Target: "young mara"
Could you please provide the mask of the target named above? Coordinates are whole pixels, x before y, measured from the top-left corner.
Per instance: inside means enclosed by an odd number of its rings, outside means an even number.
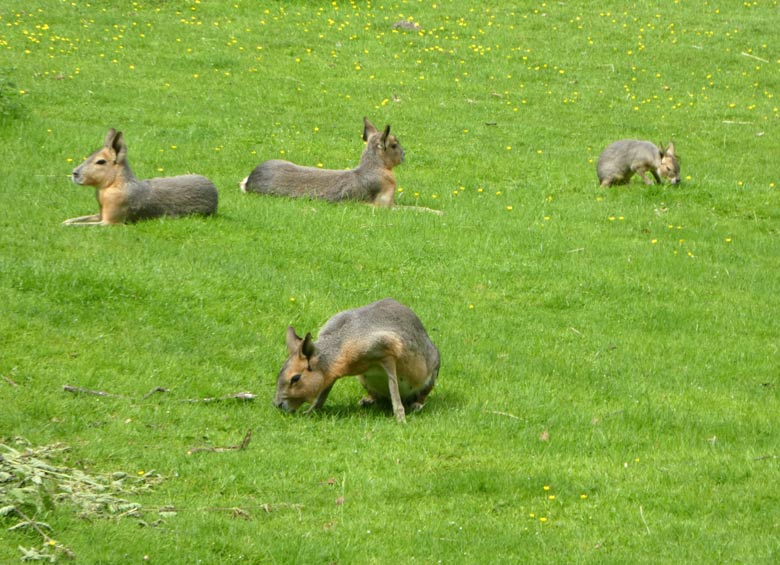
[[[597,167],[597,173],[601,186],[608,186],[628,183],[631,177],[636,173],[641,177],[645,184],[652,184],[652,181],[645,176],[645,172],[650,172],[654,178],[656,183],[660,183],[662,178],[669,179],[672,184],[680,184],[680,168],[675,152],[674,143],[670,142],[666,148],[648,141],[626,140],[620,140],[611,144],[603,151],[598,160]]]

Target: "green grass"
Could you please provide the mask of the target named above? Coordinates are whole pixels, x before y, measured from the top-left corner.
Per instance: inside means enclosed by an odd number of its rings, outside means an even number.
[[[145,528],[136,519],[84,520],[65,504],[35,515],[84,563],[297,562],[301,563],[776,562],[780,557],[780,400],[778,374],[780,85],[776,33],[778,2],[603,2],[597,7],[547,1],[513,7],[501,2],[270,3],[149,1],[109,7],[100,3],[7,0],[0,10],[0,203],[0,440],[23,436],[35,445],[66,443],[71,449],[60,463],[95,473],[157,471],[167,479],[143,497]],[[360,386],[351,379],[338,383],[321,414],[286,416],[271,405],[287,325],[315,332],[331,315],[390,295],[416,310],[442,354],[441,376],[424,410],[400,427],[386,408],[359,409]],[[196,172],[210,177],[220,189],[220,214],[208,219],[159,220],[113,228],[62,227],[64,219],[96,212],[95,196],[66,177],[100,143],[109,126],[124,131],[134,171],[140,178]],[[236,183],[263,160],[276,157],[331,168],[354,167],[360,155],[363,115],[399,136],[408,158],[396,171],[399,202],[441,209],[445,216],[241,194]],[[598,187],[594,161],[609,142],[625,137],[675,142],[682,159],[682,185]],[[0,516],[0,562],[16,561],[21,547],[42,547],[39,534],[7,530],[18,520]],[[259,395],[254,402],[187,403],[183,400],[227,395],[246,390]],[[237,445],[249,429],[254,438],[244,451],[191,452],[195,447]],[[112,392],[128,399],[68,394],[62,385]],[[392,23],[410,17],[421,24],[421,32],[393,31]],[[157,519],[163,507],[175,507],[176,515]],[[158,385],[170,392],[143,396]]]

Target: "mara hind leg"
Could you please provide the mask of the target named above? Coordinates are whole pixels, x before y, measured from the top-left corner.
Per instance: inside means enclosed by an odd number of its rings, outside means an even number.
[[[409,407],[412,412],[417,412],[423,409],[427,396],[428,396],[434,387],[438,374],[438,370],[436,370],[429,380],[427,384],[410,399]]]

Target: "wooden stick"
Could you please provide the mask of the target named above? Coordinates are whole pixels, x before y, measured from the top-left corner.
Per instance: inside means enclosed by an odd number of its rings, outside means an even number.
[[[181,402],[196,403],[200,402],[207,403],[228,400],[237,400],[248,401],[253,400],[257,397],[255,394],[247,392],[241,392],[237,393],[219,397],[211,397],[199,399],[187,399],[181,400]]]
[[[751,58],[752,58],[765,63],[768,63],[771,62],[766,59],[756,56],[746,52],[741,52],[741,55]]]
[[[640,509],[640,516],[645,527],[648,535],[652,534],[651,533],[650,529],[644,515],[643,508],[640,504],[639,511]]]
[[[166,393],[164,392],[169,392],[169,389],[162,387],[157,386],[151,390],[145,395],[143,397],[144,400],[148,398],[154,394],[159,392]]]
[[[13,386],[14,387],[19,387],[19,385],[7,376],[3,376],[3,379]]]
[[[88,394],[102,397],[113,398],[119,398],[128,399],[129,397],[121,395],[110,393],[103,391],[92,390],[84,388],[71,386],[69,385],[64,385],[63,388],[64,391],[69,392],[76,394]]]
[[[519,419],[519,417],[513,414],[505,412],[497,411],[486,411],[489,413],[493,414],[507,417],[515,419]]]
[[[252,429],[248,430],[240,444],[231,446],[223,447],[198,447],[188,450],[188,454],[205,451],[212,452],[223,452],[235,450],[239,451],[243,450],[247,447],[251,440],[252,434]]]
[[[49,544],[53,541],[55,547],[61,550],[64,554],[70,558],[75,558],[75,553],[67,547],[55,541],[40,527],[38,522],[36,522],[30,518],[15,505],[12,510],[23,520],[22,525],[29,525],[42,537],[45,543]]]
[[[214,397],[199,399],[184,399],[179,402],[195,403],[200,402],[207,403],[228,400],[250,401],[255,399],[257,395],[249,392],[240,392],[219,397]],[[75,394],[85,394],[108,398],[118,398],[130,400],[133,397],[98,390],[94,390],[68,385],[63,385],[63,390]],[[162,393],[169,392],[169,389],[163,387],[157,386],[143,396],[142,401],[157,393]]]

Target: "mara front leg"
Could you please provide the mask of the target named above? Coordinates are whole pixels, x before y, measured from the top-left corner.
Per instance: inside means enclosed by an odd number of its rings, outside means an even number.
[[[102,225],[101,214],[95,214],[91,215],[84,216],[68,219],[63,222],[63,225]]]
[[[333,382],[332,384],[322,389],[315,400],[307,411],[306,413],[311,413],[320,409],[324,404],[333,386]]]
[[[654,183],[646,175],[647,171],[651,172],[656,181],[656,182],[660,182],[656,172],[649,168],[643,165],[635,167],[632,167],[632,170],[639,175],[643,182],[647,185],[651,185]]]
[[[386,357],[381,363],[381,365],[385,371],[388,379],[388,387],[394,413],[398,422],[405,423],[405,411],[400,394],[396,370],[396,362],[394,357]]]

